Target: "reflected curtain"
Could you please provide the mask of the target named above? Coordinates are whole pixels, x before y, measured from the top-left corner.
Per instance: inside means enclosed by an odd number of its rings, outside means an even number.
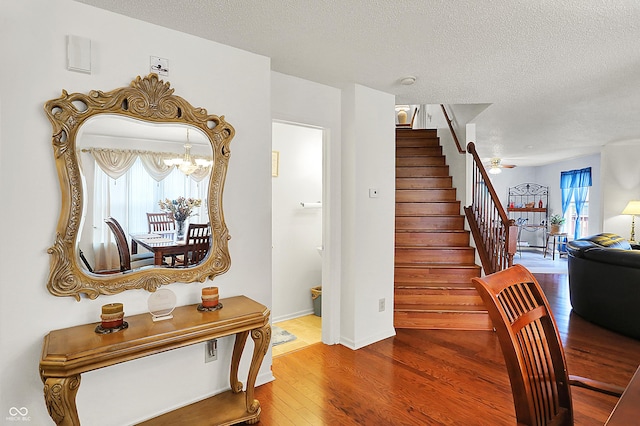
[[[169,157],[166,154],[149,152],[139,156],[144,167],[144,168],[149,175],[155,180],[159,182],[166,178],[175,168],[173,165],[169,166],[163,161]]]
[[[137,154],[133,151],[125,150],[118,150],[95,148],[91,148],[90,151],[99,167],[109,176],[114,179],[117,179],[129,170],[137,158]]]
[[[202,167],[198,169],[190,175],[191,179],[195,181],[196,182],[200,182],[204,179],[210,175],[208,174],[212,171],[210,166],[206,167]]]
[[[166,165],[165,160],[175,158],[177,154],[173,153],[131,150],[126,150],[103,148],[87,148],[82,151],[90,152],[98,165],[110,178],[117,179],[124,175],[135,163],[138,158],[141,160],[144,167],[148,174],[155,180],[159,182],[166,178],[176,169],[176,165]],[[203,167],[198,169],[189,176],[196,182],[204,180],[210,173],[212,167]],[[193,156],[193,158],[200,158],[211,161],[211,158]]]
[[[587,168],[562,172],[560,182],[562,201],[562,214],[565,215],[572,198],[575,203],[576,209],[576,215],[574,233],[574,239],[579,238],[580,232],[580,215],[584,206],[588,193],[588,189],[592,184],[591,167]]]
[[[93,236],[92,243],[95,271],[108,270],[118,270],[120,265],[118,252],[114,237],[109,227],[105,225],[104,219],[111,216],[110,201],[109,178],[100,167],[95,167],[94,175],[93,198]]]

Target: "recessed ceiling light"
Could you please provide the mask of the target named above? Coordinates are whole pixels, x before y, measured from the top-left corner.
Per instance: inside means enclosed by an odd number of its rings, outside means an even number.
[[[401,79],[400,82],[403,85],[411,85],[415,83],[416,79],[416,77],[412,76],[408,76]]]

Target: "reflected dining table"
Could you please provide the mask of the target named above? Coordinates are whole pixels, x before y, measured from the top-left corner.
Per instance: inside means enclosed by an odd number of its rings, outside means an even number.
[[[172,233],[140,234],[131,234],[131,248],[132,254],[136,254],[138,251],[138,246],[141,246],[153,253],[154,253],[154,265],[163,265],[163,260],[165,256],[185,254],[186,245],[184,240],[175,240],[175,233],[171,232]]]

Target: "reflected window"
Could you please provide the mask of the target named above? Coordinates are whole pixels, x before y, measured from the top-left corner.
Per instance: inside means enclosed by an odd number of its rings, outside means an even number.
[[[200,207],[196,208],[194,216],[190,219],[191,223],[209,223],[207,204],[208,179],[197,181],[175,168],[164,179],[157,181],[151,176],[139,157],[123,175],[116,179],[109,176],[99,167],[94,167],[93,216],[94,231],[92,241],[93,258],[97,269],[112,269],[119,265],[119,258],[113,235],[104,220],[110,216],[116,218],[128,234],[143,234],[148,232],[148,226],[146,212],[160,212],[158,201],[166,198],[175,199],[181,196],[188,198],[197,198],[203,201]]]

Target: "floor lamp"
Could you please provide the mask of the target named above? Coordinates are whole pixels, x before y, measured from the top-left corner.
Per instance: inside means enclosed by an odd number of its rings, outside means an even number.
[[[631,215],[632,217],[630,240],[631,245],[636,243],[635,238],[635,215],[640,215],[640,201],[632,200],[627,205],[622,212],[623,215]]]

